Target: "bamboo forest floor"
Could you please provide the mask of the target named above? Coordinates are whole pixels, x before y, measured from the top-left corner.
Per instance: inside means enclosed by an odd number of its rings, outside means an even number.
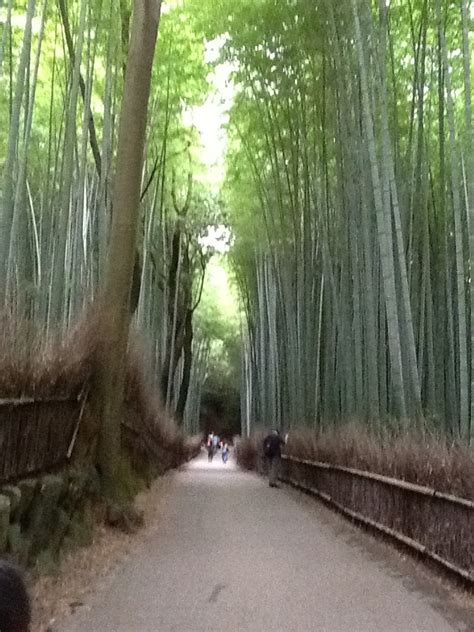
[[[231,461],[224,467],[218,455],[211,465],[203,455],[172,475],[160,499],[160,510],[139,545],[105,578],[93,585],[90,595],[71,617],[51,628],[59,632],[209,632],[226,630],[249,632],[445,632],[474,630],[468,601],[425,568],[386,543],[372,538],[312,499],[288,488],[272,489],[258,476],[240,471]]]

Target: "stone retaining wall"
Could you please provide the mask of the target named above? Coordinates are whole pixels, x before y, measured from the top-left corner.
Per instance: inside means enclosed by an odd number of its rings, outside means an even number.
[[[71,469],[55,474],[49,474],[36,478],[24,479],[15,484],[4,485],[0,487],[0,555],[7,555],[22,565],[37,566],[40,570],[47,571],[54,567],[58,561],[61,550],[87,545],[91,542],[93,526],[92,503],[98,497],[99,485],[97,474],[94,468]]]

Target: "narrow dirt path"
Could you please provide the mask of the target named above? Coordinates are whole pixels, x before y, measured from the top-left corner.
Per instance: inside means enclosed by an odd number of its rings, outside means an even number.
[[[231,462],[225,467],[217,456],[211,466],[201,457],[175,474],[163,503],[160,522],[143,545],[59,631],[65,632],[209,632],[227,630],[247,632],[445,632],[473,630],[430,591],[423,589],[417,577],[403,578],[397,568],[398,553],[382,543],[373,544],[386,552],[383,556],[370,545],[370,539],[318,504],[286,489],[271,489],[257,476],[239,471]]]

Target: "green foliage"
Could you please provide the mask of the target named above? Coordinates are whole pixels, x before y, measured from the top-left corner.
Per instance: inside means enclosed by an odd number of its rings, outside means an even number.
[[[209,262],[206,273],[207,279],[204,286],[202,299],[196,314],[196,334],[199,340],[210,341],[210,350],[208,371],[211,381],[218,381],[223,384],[236,386],[239,381],[240,359],[240,343],[239,332],[241,315],[235,289],[231,277],[228,260],[226,256],[216,254]]]
[[[469,211],[469,170],[461,166],[471,150],[466,72],[472,77],[472,54],[466,54],[459,1],[393,0],[389,3],[296,1],[292,2],[222,0],[200,4],[207,36],[222,40],[221,60],[230,66],[236,94],[230,114],[225,197],[235,241],[232,259],[247,319],[245,388],[249,394],[251,422],[271,417],[283,423],[317,423],[321,415],[371,417],[396,415],[394,400],[406,397],[410,415],[417,416],[417,380],[420,375],[423,411],[441,417],[450,431],[466,434],[467,376],[474,378],[474,369],[467,366],[465,308],[472,230],[465,220]],[[442,50],[440,28],[448,50]],[[436,344],[434,340],[451,340],[447,345]],[[453,124],[447,115],[452,103]],[[398,378],[395,365],[402,358]],[[445,69],[443,55],[450,61]]]
[[[179,362],[172,376],[176,392],[182,367],[183,314],[198,301],[203,268],[211,278],[216,259],[202,241],[209,227],[228,226],[232,234],[231,267],[244,315],[223,289],[206,282],[195,320],[195,342],[201,370],[192,378],[196,396],[207,370],[217,379],[237,382],[244,364],[249,418],[296,422],[355,415],[364,419],[393,415],[399,394],[413,414],[419,414],[419,383],[423,409],[453,433],[466,432],[467,403],[474,418],[474,337],[474,298],[469,281],[474,240],[471,105],[473,25],[466,0],[315,1],[309,0],[178,0],[165,4],[154,65],[143,182],[147,187],[141,206],[139,305],[136,324],[152,341],[154,371],[158,377],[174,352]],[[1,203],[13,216],[5,231],[6,285],[14,313],[28,315],[47,330],[59,320],[63,329],[94,294],[102,274],[111,213],[117,126],[128,42],[129,3],[117,0],[88,3],[80,67],[86,94],[71,108],[73,67],[56,3],[37,3],[13,158],[4,175],[11,191]],[[209,189],[199,134],[192,116],[211,94],[210,72],[220,67],[228,70],[235,93],[227,127],[226,177],[220,192]],[[27,2],[14,0],[11,25],[5,7],[0,10],[0,126],[9,129],[23,40]],[[67,12],[74,48],[79,40],[80,0],[69,0]],[[100,178],[92,149],[89,103],[102,164]],[[0,166],[6,163],[8,133],[0,137]],[[220,51],[219,59],[209,62],[207,46],[211,40]],[[240,358],[238,336],[242,326],[245,352]],[[50,305],[61,303],[58,318]],[[45,6],[43,34],[39,29]]]

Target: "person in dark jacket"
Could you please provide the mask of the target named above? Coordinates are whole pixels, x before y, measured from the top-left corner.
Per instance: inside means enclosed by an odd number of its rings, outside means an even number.
[[[280,435],[279,430],[274,430],[269,435],[265,437],[263,444],[264,454],[267,460],[268,465],[269,483],[269,487],[278,487],[278,480],[281,464],[281,449],[282,445],[285,445],[285,440]]]
[[[215,436],[213,431],[211,431],[211,432],[208,436],[207,442],[208,462],[212,462],[215,452],[215,442],[214,440]]]
[[[16,567],[4,560],[0,560],[0,630],[3,632],[28,632],[31,620],[31,612],[30,601],[26,587],[20,572]]]

